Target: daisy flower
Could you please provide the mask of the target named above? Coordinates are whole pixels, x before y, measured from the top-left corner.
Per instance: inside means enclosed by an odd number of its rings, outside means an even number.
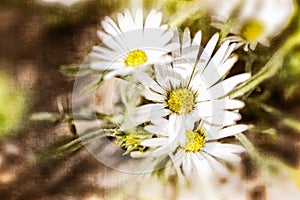
[[[234,125],[223,128],[207,126],[205,123],[195,130],[190,130],[186,131],[186,135],[185,144],[179,147],[178,151],[177,151],[172,159],[176,169],[180,169],[185,176],[190,177],[194,174],[201,174],[216,171],[221,174],[226,174],[226,167],[222,163],[222,161],[233,162],[240,162],[241,158],[237,155],[245,151],[245,149],[241,146],[236,144],[222,143],[217,140],[221,139],[226,138],[242,132],[246,130],[247,126],[242,124]]]
[[[166,154],[168,154],[172,160],[173,164],[179,175],[183,173],[186,176],[191,178],[193,174],[209,173],[210,172],[217,171],[220,173],[226,173],[226,168],[220,161],[220,160],[232,162],[239,162],[240,158],[238,154],[244,152],[244,148],[241,146],[236,144],[222,143],[218,140],[229,137],[247,130],[248,126],[242,124],[227,126],[212,126],[206,123],[200,122],[200,124],[195,128],[188,130],[183,130],[174,118],[168,121],[168,125],[161,133],[158,137],[145,140],[140,144],[150,148],[148,152],[143,153],[139,152],[132,152],[132,157],[141,157],[145,156],[156,157]],[[185,136],[184,142],[174,145],[174,137],[181,136]],[[167,135],[169,136],[162,136]]]
[[[244,50],[248,51],[249,46],[251,50],[255,49],[258,43],[259,43],[265,46],[269,46],[269,41],[274,37],[280,33],[286,26],[293,12],[294,8],[292,0],[247,0],[243,1],[233,0],[228,1],[212,0],[209,8],[211,11],[214,19],[212,25],[217,28],[222,29],[224,25],[228,20],[232,12],[236,12],[236,8],[240,7],[241,8],[236,17],[235,21],[229,32],[235,35],[227,38],[233,42],[238,42],[237,47],[244,45]],[[217,4],[219,6],[214,6]]]
[[[207,122],[220,125],[227,124],[233,124],[241,118],[238,112],[232,112],[244,106],[243,102],[225,97],[236,85],[246,80],[251,76],[247,73],[238,75],[229,78],[225,80],[221,80],[224,75],[232,66],[237,58],[228,58],[233,48],[228,41],[224,43],[212,58],[210,58],[218,39],[218,33],[212,37],[203,51],[198,62],[193,63],[191,67],[195,66],[194,73],[189,76],[183,76],[179,74],[177,69],[165,64],[161,65],[154,65],[155,77],[150,77],[146,72],[142,71],[135,74],[135,79],[139,81],[144,87],[143,95],[150,103],[137,107],[135,113],[136,125],[149,121],[155,124],[161,124],[166,117],[174,116],[184,123],[186,128],[191,128],[195,121],[203,120]]]
[[[152,64],[157,63],[170,62],[170,57],[166,55],[172,48],[172,44],[170,42],[173,36],[173,32],[167,30],[167,25],[161,25],[162,19],[162,14],[154,9],[150,11],[144,22],[143,17],[143,11],[140,9],[137,10],[135,15],[133,16],[127,8],[124,13],[125,14],[118,13],[117,17],[118,23],[116,24],[110,17],[106,17],[102,22],[103,31],[97,31],[98,37],[102,40],[103,44],[94,47],[90,55],[91,59],[91,68],[94,69],[107,72],[104,78],[107,79],[118,76],[126,76],[138,69],[142,69]]]

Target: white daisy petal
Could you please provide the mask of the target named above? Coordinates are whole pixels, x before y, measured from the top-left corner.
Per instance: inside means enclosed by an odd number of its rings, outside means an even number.
[[[133,69],[131,68],[119,68],[121,69],[117,69],[113,71],[107,73],[104,77],[105,80],[107,80],[117,76],[125,76],[129,74]]]
[[[207,155],[205,157],[205,158],[208,162],[211,167],[220,174],[222,174],[223,175],[228,173],[228,169],[222,164],[219,161],[212,157],[208,154],[204,152],[202,153]]]
[[[148,125],[144,127],[145,130],[151,133],[158,135],[165,136],[169,136],[169,127],[168,120],[167,120],[163,118],[157,118],[159,119],[152,120],[153,125]]]
[[[155,68],[157,83],[164,89],[170,89],[171,87],[170,83],[170,79],[173,78],[173,74],[171,72],[170,66],[162,65],[155,65],[154,68]]]
[[[97,54],[103,54],[103,56],[111,62],[120,56],[117,52],[113,51],[108,48],[101,46],[95,46],[94,45],[93,50],[90,54],[91,55],[93,55],[93,57],[97,57],[96,53]]]
[[[231,43],[228,48],[225,54],[224,53],[224,57],[222,61],[223,63],[227,58],[228,60],[228,58],[232,52],[236,49],[236,45],[238,44],[235,43]]]
[[[235,134],[243,132],[247,130],[249,126],[241,124],[240,125],[236,125],[225,128],[219,131],[218,136],[216,139],[225,138],[230,136],[234,136]]]
[[[245,81],[250,78],[250,74],[246,73],[238,75],[229,78],[213,86],[209,89],[210,93],[213,98],[218,98],[223,96],[227,94],[235,87],[239,84]]]
[[[131,14],[129,10],[127,9],[125,9],[124,13],[124,17],[122,14],[118,14],[117,18],[118,18],[120,28],[122,31],[123,32],[127,32],[132,30],[135,29],[135,25]]]
[[[229,111],[223,111],[225,112],[220,112],[214,113],[214,115],[210,117],[204,118],[203,120],[209,123],[217,125],[229,126],[230,125],[237,124],[235,123],[241,119],[241,115],[238,113],[233,112]]]
[[[213,114],[220,111],[218,110],[233,109],[239,109],[243,107],[244,107],[244,103],[242,101],[238,100],[234,100],[227,98],[223,98],[225,99],[217,99],[209,101],[199,103],[198,105],[197,103],[197,108],[199,111],[201,116],[202,113],[204,117],[205,113],[212,114]]]
[[[103,61],[110,62],[115,59],[115,58],[113,54],[109,55],[103,54],[97,52],[93,52],[89,55],[95,60],[99,60]],[[108,49],[107,51],[109,51]]]
[[[140,144],[144,146],[151,147],[162,146],[168,144],[169,141],[168,138],[151,138],[153,139],[148,139],[141,142]]]
[[[202,33],[203,32],[199,31],[195,34],[193,41],[192,40],[192,45],[195,45],[200,46],[201,45]]]
[[[174,149],[171,149],[171,146],[164,146],[160,147],[156,149],[149,153],[149,156],[152,157],[158,157],[164,155],[165,155],[169,152],[174,151]]]
[[[105,17],[105,18],[101,23],[102,26],[104,30],[108,33],[113,36],[115,36],[122,33],[121,32],[121,31],[115,23],[110,17]]]
[[[150,77],[148,74],[143,71],[140,71],[134,74],[134,78],[145,86],[150,88],[158,93],[163,94],[164,92],[164,90],[151,78]]]
[[[146,88],[145,89],[143,93],[143,95],[145,98],[154,102],[158,102],[163,103],[165,101],[165,97],[162,95],[152,91],[150,89]]]
[[[168,129],[169,127],[169,137],[170,143],[184,143],[185,138],[185,134],[183,141],[182,138],[183,135],[180,133],[184,133],[184,122],[182,117],[181,116],[177,117],[176,115],[172,115],[169,117],[169,121],[170,123]]]
[[[225,41],[221,46],[213,57],[209,62],[207,66],[202,73],[203,73],[203,76],[209,76],[209,74],[211,74],[220,64],[223,59],[224,56],[229,46],[229,42],[231,41]]]
[[[227,60],[222,64],[217,67],[213,67],[209,69],[211,70],[205,70],[203,74],[204,77],[206,77],[205,81],[206,81],[207,86],[210,87],[213,85],[223,77],[232,67],[237,60],[237,57],[235,56]]]
[[[105,33],[101,31],[97,31],[97,34],[99,38],[102,38],[102,43],[108,47],[109,48],[117,52],[125,52],[128,50],[124,48],[124,46],[119,44],[114,38],[109,36]]]
[[[191,155],[190,153],[186,153],[185,158],[184,156],[182,163],[183,161],[182,166],[182,168],[185,175],[189,177],[191,175],[192,169],[191,159]]]
[[[172,51],[172,55],[174,58],[182,56],[181,55],[180,49],[181,47],[179,33],[176,27],[175,27],[173,32],[174,32],[173,38],[172,39],[172,43],[176,44],[176,46]]]
[[[214,146],[210,148],[209,154],[221,159],[231,162],[240,162],[241,160],[241,158],[237,155],[234,153],[240,153],[244,151],[244,150],[241,146],[237,145],[229,144],[213,143],[215,144],[209,144]]]
[[[151,119],[160,118],[165,116],[168,114],[166,110],[164,109],[164,105],[158,104],[148,104],[141,106],[137,108],[136,109],[134,115],[135,113],[135,117],[136,123],[137,125],[148,121],[151,121]]]
[[[134,122],[131,120],[127,120],[129,119],[126,120],[121,124],[120,129],[121,131],[128,130],[129,130],[135,127],[136,126],[135,122]]]
[[[148,125],[147,127],[146,125],[144,129],[149,132],[157,135],[165,136],[169,136],[169,132],[168,131],[165,127],[161,127],[156,125]]]
[[[156,11],[157,10],[152,9],[148,15],[145,22],[145,28],[158,28],[160,24],[162,19],[162,15],[161,13]]]
[[[202,177],[203,175],[206,176],[210,175],[212,173],[212,169],[208,162],[205,158],[204,156],[199,156],[199,153],[195,153],[196,157],[194,155],[193,164],[194,162],[193,168],[194,166],[197,170],[197,174]]]
[[[225,153],[226,151],[232,153],[240,153],[245,152],[245,148],[240,145],[234,144],[233,144],[217,143],[216,148],[215,146],[216,150],[224,151]]]
[[[146,153],[138,151],[134,151],[130,153],[130,156],[133,158],[140,158],[149,156],[149,153],[148,152]]]
[[[137,9],[135,17],[135,25],[136,29],[142,29],[143,27],[143,12],[141,8],[140,8],[138,9]]]
[[[121,64],[123,63],[119,62],[115,62],[113,63],[109,62],[93,61],[90,65],[91,69],[99,70],[103,71],[111,69],[115,69],[115,70],[119,69]]]
[[[181,52],[183,56],[186,52],[186,49],[191,46],[191,43],[190,32],[188,28],[185,28],[182,39],[182,44],[181,49],[182,47],[182,52]]]
[[[217,43],[219,38],[219,34],[217,33],[213,35],[213,36],[209,41],[205,47],[200,57],[199,62],[197,66],[197,68],[201,71],[203,71],[210,59],[214,49]]]
[[[255,43],[253,42],[249,44],[249,46],[251,50],[255,50],[256,47],[258,43],[257,42]],[[245,51],[249,51],[247,50],[249,49],[245,50]]]

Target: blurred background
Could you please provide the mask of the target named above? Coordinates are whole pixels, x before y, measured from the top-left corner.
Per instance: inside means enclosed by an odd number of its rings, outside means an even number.
[[[101,28],[100,21],[105,16],[111,16],[127,7],[132,6],[129,1],[105,0],[63,0],[58,2],[49,0],[40,1],[26,0],[0,0],[0,151],[0,199],[82,199],[86,200],[105,199],[153,199],[153,193],[140,188],[123,189],[121,185],[136,179],[135,175],[127,175],[104,166],[93,157],[83,148],[65,156],[47,159],[47,152],[75,138],[70,129],[71,124],[61,123],[56,119],[48,121],[30,121],[31,113],[46,112],[52,113],[71,112],[70,104],[74,77],[67,76],[60,72],[60,66],[79,65],[89,53],[93,46],[101,43],[95,32]],[[299,163],[300,139],[300,68],[300,48],[296,47],[291,50],[284,59],[283,65],[273,78],[266,81],[254,90],[250,96],[244,97],[247,106],[242,110],[243,122],[254,126],[246,135],[261,152],[268,157],[273,158],[281,164],[270,165],[274,181],[279,180],[281,189],[286,185],[285,192],[289,193],[289,188],[296,186],[300,187]],[[237,167],[236,174],[237,178],[232,181],[225,177],[220,178],[218,185],[232,185],[228,191],[239,190],[244,193],[245,199],[271,199],[268,194],[274,195],[279,190],[274,187],[269,190],[267,185],[261,181],[256,163],[251,159],[249,155],[245,154],[241,166]],[[291,33],[298,29],[299,21],[294,19],[285,31],[273,40],[271,48],[258,46],[255,53],[238,50],[240,60],[230,75],[246,70],[255,73],[264,65]],[[203,29],[205,42],[217,30],[212,27],[206,27],[210,22],[209,16],[200,12],[186,17],[179,23],[180,27],[190,26],[193,34],[199,29]],[[192,0],[181,1],[165,0],[160,3],[166,19],[181,19],[175,13],[182,12]],[[156,1],[144,1],[145,8],[150,9]],[[279,173],[278,168],[286,167],[287,175]],[[175,199],[173,192],[166,192],[169,199]],[[156,193],[165,193],[156,188]],[[137,191],[142,192],[143,197],[138,195]],[[160,184],[154,181],[153,185]]]

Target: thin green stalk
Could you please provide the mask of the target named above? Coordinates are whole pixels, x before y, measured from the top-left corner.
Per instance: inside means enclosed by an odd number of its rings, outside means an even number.
[[[117,131],[114,129],[98,129],[100,130],[93,131],[84,135],[80,136],[80,137],[73,140],[60,147],[57,149],[52,153],[50,153],[50,157],[55,158],[60,158],[70,154],[71,153],[77,150],[92,140],[96,138],[99,138],[112,135]]]
[[[273,107],[262,103],[260,103],[260,107],[264,109],[267,112],[273,115],[279,119],[282,119],[282,123],[286,126],[294,130],[299,133],[300,133],[300,121],[291,117],[290,117]]]
[[[244,134],[240,133],[238,134],[235,135],[235,136],[242,144],[246,149],[250,156],[257,162],[259,162],[261,160],[260,156],[258,152],[250,140],[248,140],[248,139]]]
[[[56,121],[63,122],[69,122],[74,120],[74,118],[72,114],[66,113],[55,113],[45,112],[42,112],[38,113],[33,113],[30,118],[31,120],[38,121],[49,121],[58,122]],[[82,115],[76,115],[76,120],[92,120],[96,118],[96,119],[105,120],[112,122],[112,119],[113,115],[111,114],[106,114],[97,112],[89,115],[84,116]]]

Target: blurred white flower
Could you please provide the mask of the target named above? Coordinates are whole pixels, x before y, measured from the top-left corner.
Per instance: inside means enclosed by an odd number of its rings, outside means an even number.
[[[295,200],[299,198],[300,196],[300,187],[296,185],[293,179],[296,177],[292,177],[283,172],[280,172],[280,173],[273,175],[272,180],[269,180],[268,184],[267,182],[267,193],[268,199],[277,200],[281,200],[283,197],[282,195],[284,194],[284,198],[287,199]]]
[[[119,84],[120,88],[119,92],[120,94],[120,99],[122,103],[121,107],[120,111],[121,110],[122,114],[118,115],[115,115],[114,119],[116,119],[115,122],[121,124],[124,130],[130,129],[130,128],[134,127],[134,118],[133,118],[136,107],[140,104],[142,96],[141,97],[142,90],[143,89],[136,84],[135,83],[123,80],[120,80]]]
[[[80,1],[83,1],[81,0],[41,0],[39,1],[50,3],[58,3],[65,6],[70,6]]]
[[[169,116],[174,116],[178,123],[184,123],[184,128],[191,129],[194,123],[201,119],[207,122],[220,125],[226,124],[231,125],[241,118],[238,112],[231,112],[243,107],[244,103],[237,100],[233,100],[223,97],[239,84],[246,80],[251,76],[247,73],[241,74],[234,76],[222,81],[222,77],[228,72],[235,62],[236,57],[227,59],[233,49],[233,45],[229,45],[229,41],[225,42],[218,50],[211,59],[211,55],[218,40],[218,34],[215,34],[208,43],[197,62],[197,56],[200,46],[196,50],[196,55],[193,51],[195,51],[193,44],[191,47],[191,55],[196,56],[190,66],[186,63],[176,63],[172,66],[164,64],[154,66],[155,77],[150,77],[145,71],[140,71],[134,74],[135,79],[141,83],[144,87],[143,96],[151,102],[137,108],[135,113],[136,125],[149,121],[156,125],[164,126],[165,121],[164,117]],[[149,125],[145,128],[153,133],[153,126]],[[184,38],[190,37],[186,32]],[[182,52],[189,49],[185,47]],[[191,61],[191,57],[186,58]],[[188,54],[183,53],[184,56]],[[183,57],[182,60],[186,59]]]
[[[162,13],[152,9],[146,18],[145,23],[143,20],[143,12],[141,8],[137,10],[134,17],[127,8],[124,13],[124,15],[119,12],[117,16],[118,22],[118,26],[110,17],[106,17],[101,23],[104,31],[98,30],[98,37],[102,40],[102,44],[94,47],[91,56],[91,68],[94,69],[109,72],[105,75],[105,79],[109,79],[116,76],[125,76],[131,74],[137,69],[143,69],[151,64],[158,63],[170,62],[170,57],[166,55],[172,48],[172,44],[170,42],[173,36],[173,32],[167,30],[167,25],[161,25],[162,17]]]
[[[208,8],[212,14],[213,20],[212,25],[217,28],[222,29],[231,16],[235,18],[235,19],[229,32],[235,35],[227,38],[233,42],[238,42],[237,47],[244,45],[244,49],[246,52],[250,46],[251,51],[255,49],[258,43],[259,43],[265,46],[269,46],[269,41],[276,36],[280,34],[282,30],[286,27],[293,12],[294,8],[293,1],[291,0],[231,0],[227,1],[217,0],[213,0],[209,2]]]

